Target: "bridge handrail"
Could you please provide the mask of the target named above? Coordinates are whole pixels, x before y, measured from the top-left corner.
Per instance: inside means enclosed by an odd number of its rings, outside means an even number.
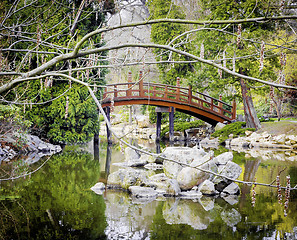
[[[189,88],[172,85],[169,85],[158,83],[143,82],[143,86],[148,86],[152,87],[157,86],[155,87],[161,86],[159,87],[164,87],[176,89],[185,90],[189,91]],[[192,91],[192,94],[195,93],[218,102],[218,103],[222,103],[222,105],[225,105],[232,108],[233,106],[219,99],[215,98],[203,93],[196,91]],[[110,87],[119,86],[132,85],[132,88],[138,86],[139,86],[138,82],[128,82],[130,83],[125,83],[107,84],[105,87],[106,89]],[[115,92],[114,89],[111,91],[105,91],[105,94],[111,94]],[[116,89],[117,92],[123,92],[127,91],[127,89]],[[206,99],[199,98],[200,99],[204,102],[207,103],[211,103],[209,102],[204,100]],[[138,89],[131,89],[134,93],[135,91],[137,92],[140,90]],[[186,96],[188,93],[189,92],[180,91],[180,93],[184,93]]]

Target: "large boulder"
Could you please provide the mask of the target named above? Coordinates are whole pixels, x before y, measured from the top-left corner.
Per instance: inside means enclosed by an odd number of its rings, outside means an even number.
[[[192,163],[194,159],[200,158],[207,154],[206,153],[203,149],[194,148],[176,147],[169,147],[165,149],[165,151],[161,154],[161,158],[162,157],[176,161],[175,162],[164,160],[163,163],[163,167],[165,175],[170,178],[176,179],[178,174],[185,166],[184,164],[188,164]]]
[[[132,162],[140,158],[141,156],[137,151],[129,147],[125,148],[125,161],[129,162],[132,161]]]
[[[177,180],[182,190],[188,190],[198,185],[207,179],[212,179],[214,176],[211,174],[195,168],[193,167],[199,167],[200,169],[207,170],[212,172],[217,173],[217,166],[213,160],[212,161],[213,153],[211,152],[204,155],[204,156],[200,158],[196,158],[190,165],[192,167],[186,167],[184,168],[178,173]]]
[[[231,183],[232,180],[236,180],[240,175],[242,171],[242,168],[237,164],[233,162],[229,161],[221,170],[219,173],[221,175],[226,177],[230,179],[230,180],[227,179],[222,177],[216,176],[213,180],[213,181],[215,184],[226,183],[228,184]],[[225,185],[224,187],[226,187]]]
[[[138,185],[138,186],[146,182],[149,177],[155,173],[152,171],[145,170],[141,169],[125,168],[126,169],[119,169],[118,171],[111,173],[108,177],[107,183],[108,187],[113,188],[120,188],[127,189],[131,186]]]
[[[164,173],[159,173],[161,174],[158,174],[151,176],[145,184],[146,186],[151,187],[152,187],[157,190],[158,193],[167,196],[178,196],[181,191],[181,190],[178,183],[175,179],[171,179],[167,177]]]

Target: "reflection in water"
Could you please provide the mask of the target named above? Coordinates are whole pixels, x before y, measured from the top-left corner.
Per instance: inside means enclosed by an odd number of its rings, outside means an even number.
[[[255,179],[256,174],[259,166],[261,162],[261,160],[257,159],[255,160],[247,160],[245,164],[243,179],[245,181],[249,182],[253,182]],[[241,197],[240,206],[243,207],[242,205],[246,203],[247,196],[249,196],[252,185],[243,184],[241,187]]]
[[[88,190],[92,184],[98,180],[99,168],[99,162],[93,160],[91,154],[80,153],[76,153],[66,150],[63,154],[59,154],[52,157],[44,167],[29,178],[11,182],[0,182],[0,216],[1,222],[0,235],[0,239],[105,239],[104,229],[106,228],[106,222],[104,213],[105,209],[105,205],[103,197],[99,196]]]
[[[242,186],[242,194],[238,197],[213,198],[205,197],[194,200],[188,200],[176,198],[160,198],[154,201],[133,198],[127,192],[106,191],[104,198],[88,189],[97,182],[106,180],[108,174],[119,169],[111,163],[123,161],[124,157],[117,149],[116,145],[111,146],[101,141],[99,146],[94,149],[95,162],[90,154],[77,152],[77,149],[66,148],[63,154],[55,155],[44,167],[29,178],[11,182],[0,182],[0,216],[1,222],[0,239],[276,239],[297,239],[297,212],[296,194],[292,193],[292,197],[289,204],[288,216],[284,217],[283,206],[278,204],[277,191],[273,189],[257,187],[257,200],[254,208],[251,204],[250,187]],[[234,154],[234,161],[245,169],[241,179],[252,180],[256,177],[260,181],[269,183],[273,181],[277,173],[283,170],[281,176],[284,182],[285,176],[290,174],[293,187],[297,182],[297,163],[291,162],[281,162],[270,160],[268,164],[256,159],[246,159],[243,154]]]
[[[106,156],[105,171],[106,176],[107,178],[110,172],[111,159],[112,151],[112,144],[108,144],[107,147],[106,152]]]

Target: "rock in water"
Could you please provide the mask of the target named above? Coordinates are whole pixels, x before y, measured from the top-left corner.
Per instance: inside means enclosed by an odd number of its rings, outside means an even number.
[[[231,152],[226,152],[222,154],[221,154],[214,158],[214,160],[217,164],[222,165],[224,165],[228,163],[228,162],[233,160],[233,153]]]
[[[205,180],[204,182],[199,185],[198,190],[199,191],[203,194],[206,195],[215,195],[216,193],[215,187],[213,182],[209,181],[210,180]]]
[[[158,195],[157,191],[152,188],[148,187],[132,186],[130,186],[129,189],[130,193],[131,191],[132,196],[140,198],[154,198]]]
[[[92,191],[99,195],[102,195],[104,192],[105,188],[105,184],[101,182],[96,183],[92,188],[91,186],[91,189]]]
[[[184,164],[189,164],[195,159],[202,158],[207,153],[202,149],[195,148],[173,147],[169,147],[165,149],[165,150],[161,155],[161,156],[174,161],[176,162],[173,162],[164,160],[163,165],[164,173],[165,173],[167,177],[175,179],[177,178],[178,174],[185,166]]]

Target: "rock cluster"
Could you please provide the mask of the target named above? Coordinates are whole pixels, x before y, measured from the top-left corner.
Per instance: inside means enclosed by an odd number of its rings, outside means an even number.
[[[47,143],[43,141],[38,137],[33,135],[27,134],[11,133],[1,137],[0,142],[1,140],[0,147],[0,163],[3,161],[9,161],[17,155],[20,154],[27,154],[26,160],[25,160],[27,164],[31,164],[38,161],[42,156],[49,155],[60,152],[62,150],[60,146]],[[20,146],[16,146],[17,143]],[[19,149],[18,151],[14,149]]]
[[[232,182],[239,177],[242,171],[241,167],[232,161],[233,157],[232,152],[227,152],[215,157],[212,151],[206,153],[203,149],[184,147],[169,147],[157,158],[148,157],[127,147],[125,156],[127,161],[123,165],[126,167],[110,174],[107,181],[107,188],[119,188],[131,192],[132,196],[140,198],[155,198],[159,196],[177,196],[190,199],[199,198],[203,195],[211,196],[220,195],[225,197],[229,195],[237,195],[240,191],[238,185]],[[145,166],[154,164],[162,167],[163,173],[156,173],[152,170],[148,170],[143,168],[132,168],[135,166]]]
[[[233,139],[229,140],[226,144],[232,147],[233,146],[238,146],[252,148],[276,148],[293,149],[297,149],[297,136],[281,134],[282,135],[273,136],[267,132],[259,133],[249,131],[245,131],[246,137],[240,137]]]

